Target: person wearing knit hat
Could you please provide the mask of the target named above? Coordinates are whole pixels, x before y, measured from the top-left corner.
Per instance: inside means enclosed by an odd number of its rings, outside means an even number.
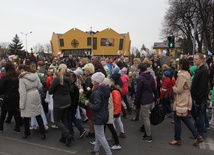
[[[125,74],[127,74],[127,69],[128,68],[124,67],[121,69],[121,73],[122,72]]]
[[[83,75],[83,71],[80,69],[73,71],[75,75],[80,76],[81,76]]]
[[[104,74],[100,72],[97,72],[93,74],[91,78],[92,79],[93,89],[90,99],[85,101],[85,106],[86,104],[87,108],[91,110],[93,115],[92,114],[92,119],[94,126],[94,130],[96,135],[94,148],[91,151],[89,148],[88,153],[91,154],[99,154],[100,144],[101,144],[104,149],[106,154],[111,155],[112,155],[112,153],[108,143],[105,136],[104,130],[104,126],[108,121],[109,116],[108,103],[110,95],[110,87],[103,83],[105,76]]]
[[[172,81],[170,77],[171,77],[171,72],[169,70],[165,70],[163,73],[164,77],[163,76],[163,81],[161,85],[160,93],[160,97],[163,108],[163,111],[164,115],[170,114],[168,115],[169,117],[172,113],[173,112],[171,106],[171,102],[170,100],[172,96],[172,85],[173,87]]]
[[[94,81],[98,83],[98,84],[102,83],[105,78],[105,75],[104,74],[100,72],[97,72],[93,74],[91,78],[93,83],[93,81]]]
[[[171,75],[171,72],[167,70],[164,71],[164,76],[167,77],[169,77],[170,79]]]

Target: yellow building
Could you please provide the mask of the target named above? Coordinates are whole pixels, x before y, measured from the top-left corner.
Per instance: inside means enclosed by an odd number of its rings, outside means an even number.
[[[87,32],[84,32],[76,28],[72,28],[72,29],[63,34],[58,34],[53,32],[51,40],[52,54],[54,56],[56,56],[58,52],[62,52],[64,56],[69,56],[67,55],[72,54],[74,56],[82,56],[86,54],[84,53],[90,54],[102,56],[102,55],[107,56],[118,55],[118,50],[126,56],[130,56],[130,49],[131,43],[129,33],[124,34],[120,34],[110,28],[108,28],[102,31],[93,32],[92,30]]]

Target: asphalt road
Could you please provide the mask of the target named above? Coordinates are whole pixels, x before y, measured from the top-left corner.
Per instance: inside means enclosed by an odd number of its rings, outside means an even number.
[[[139,130],[141,125],[141,121],[134,122],[130,121],[134,114],[129,115],[127,119],[121,118],[124,124],[127,137],[123,139],[119,138],[122,148],[121,150],[114,150],[112,151],[114,155],[142,155],[140,154],[149,155],[164,155],[168,154],[179,155],[183,154],[184,155],[210,155],[214,153],[214,127],[209,130],[206,135],[205,141],[196,147],[192,145],[195,140],[188,138],[192,136],[191,133],[183,123],[182,126],[182,146],[172,146],[167,143],[173,139],[174,133],[173,129],[173,125],[171,123],[172,118],[166,118],[161,124],[156,126],[152,126],[152,131],[153,143],[146,143],[141,141],[140,138],[142,134]],[[59,142],[60,133],[58,129],[49,128],[48,133],[48,138],[45,140],[41,140],[39,132],[35,130],[31,131],[31,136],[27,139],[22,139],[23,127],[21,129],[21,133],[19,134],[13,133],[14,126],[14,122],[11,124],[4,124],[4,131],[0,135],[0,155],[72,155],[70,154],[79,155],[87,155],[87,149],[92,149],[93,147],[89,142],[91,139],[85,137],[81,139],[78,139],[79,133],[75,127],[75,141],[72,145],[72,147],[67,147],[63,144]],[[88,126],[87,123],[82,123],[86,130],[88,130]],[[105,154],[103,149],[101,146],[100,153],[101,155]],[[110,134],[107,128],[106,134],[107,138]],[[110,142],[109,141],[110,145],[114,142]]]

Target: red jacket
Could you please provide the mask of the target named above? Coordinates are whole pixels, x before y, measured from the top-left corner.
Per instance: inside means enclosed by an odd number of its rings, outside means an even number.
[[[51,81],[52,83],[53,77],[52,76],[48,76],[46,80],[46,88],[48,91],[51,85]]]
[[[117,115],[121,113],[122,107],[122,103],[121,94],[118,90],[114,90],[111,92],[112,96],[113,103],[114,109],[114,115]]]
[[[173,84],[171,79],[169,77],[165,77],[163,81],[161,86],[160,99],[167,98],[171,98],[172,94],[172,88]]]
[[[127,75],[123,75],[122,77],[121,75],[122,87],[122,95],[124,96],[128,94],[128,88],[129,76]]]

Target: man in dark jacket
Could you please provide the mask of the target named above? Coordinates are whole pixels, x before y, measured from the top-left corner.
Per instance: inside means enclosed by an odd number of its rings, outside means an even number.
[[[194,57],[194,63],[197,67],[197,69],[196,71],[192,82],[191,93],[193,101],[193,107],[194,107],[192,111],[193,118],[195,119],[195,122],[197,130],[201,136],[204,136],[205,124],[205,114],[206,116],[205,109],[207,99],[208,83],[208,71],[205,65],[204,66],[205,61],[204,57],[201,53],[197,53]]]
[[[66,62],[67,67],[70,69],[75,69],[76,67],[76,61],[70,53],[68,59]]]

